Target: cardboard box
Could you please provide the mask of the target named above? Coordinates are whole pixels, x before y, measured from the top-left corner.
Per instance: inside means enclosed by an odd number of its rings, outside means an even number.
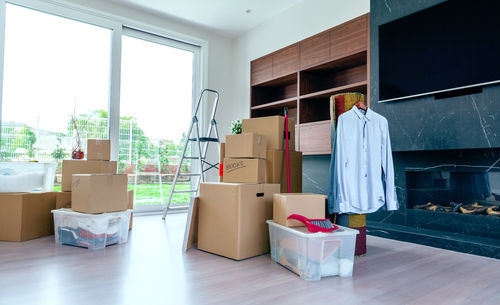
[[[266,183],[277,183],[281,184],[281,193],[287,193],[287,184],[286,161],[285,152],[282,150],[268,150],[266,154]],[[291,151],[289,152],[290,162],[290,193],[302,193],[302,152]]]
[[[57,209],[66,208],[71,209],[71,192],[56,192],[56,204],[55,209]]]
[[[87,159],[90,160],[100,160],[109,161],[110,159],[110,150],[111,144],[110,140],[94,139],[88,139],[87,142]]]
[[[292,214],[298,214],[310,219],[325,219],[326,196],[317,194],[301,193],[291,193],[287,194],[283,193],[279,193],[273,195],[273,222],[289,227],[304,226],[302,222],[295,220],[286,220]]]
[[[266,159],[266,154],[267,141],[265,136],[258,134],[249,132],[240,134],[228,135],[226,137],[225,157],[230,158],[259,158]]]
[[[127,193],[128,201],[128,209],[133,210],[134,199],[134,192],[133,190],[129,190]],[[129,226],[129,230],[131,230],[133,225],[133,211],[131,213]]]
[[[290,193],[302,193],[302,152],[293,151],[289,151],[290,175]],[[286,162],[286,158],[284,155],[283,160],[283,164],[281,178],[281,193],[287,193],[287,175]]]
[[[48,192],[46,193],[4,193],[0,194],[0,240],[5,241],[24,241],[44,236],[52,235],[54,232],[53,218],[51,210],[55,209],[56,201],[56,192]]]
[[[225,155],[225,143],[220,143],[219,160],[219,182],[223,182],[223,172],[224,166],[223,166]]]
[[[117,161],[85,160],[63,160],[62,165],[62,174],[61,191],[71,191],[72,179],[72,174],[116,174],[117,170]]]
[[[244,184],[222,183],[201,183],[200,188],[198,224],[198,249],[239,260],[267,253],[269,252],[269,235],[266,220],[272,218],[272,195],[280,190],[278,184]]]
[[[128,179],[126,174],[78,174],[73,175],[72,196],[72,210],[78,212],[91,214],[113,212],[127,210],[129,204],[129,200],[127,190]]]
[[[246,119],[242,120],[242,132],[247,133],[251,132],[263,135],[266,137],[267,143],[267,150],[282,150],[286,147],[283,143],[285,142],[285,135],[284,131],[285,123],[285,118],[282,116],[269,116],[265,117]],[[295,119],[289,117],[289,150],[295,150]]]
[[[223,172],[224,178],[224,182],[233,183],[264,183],[266,176],[266,161],[262,159],[238,159],[224,158],[224,167]]]

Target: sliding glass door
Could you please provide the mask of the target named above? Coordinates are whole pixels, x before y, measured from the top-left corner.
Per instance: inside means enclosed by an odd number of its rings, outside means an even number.
[[[124,28],[122,40],[122,51],[120,109],[120,133],[119,166],[121,172],[129,174],[129,189],[134,190],[136,208],[146,210],[161,209],[168,198],[172,185],[172,181],[178,165],[179,156],[186,139],[185,133],[191,120],[192,110],[195,55],[199,48],[195,46],[134,30]],[[189,201],[189,192],[174,195],[173,206],[186,205]],[[176,189],[190,189],[190,176],[183,176]],[[190,172],[191,162],[185,162],[181,168],[181,172]]]

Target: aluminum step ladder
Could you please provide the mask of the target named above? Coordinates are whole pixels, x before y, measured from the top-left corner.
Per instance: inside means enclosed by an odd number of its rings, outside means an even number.
[[[162,218],[164,221],[167,214],[172,208],[170,207],[174,194],[181,193],[192,193],[193,197],[198,195],[200,182],[205,182],[205,178],[204,173],[212,169],[218,169],[219,163],[211,163],[206,160],[208,149],[210,143],[216,143],[218,151],[220,151],[219,140],[219,136],[215,117],[219,99],[219,94],[217,91],[210,89],[203,89],[200,94],[188,132],[186,136],[187,141],[185,141],[176,171],[168,200]],[[200,137],[200,132],[198,114],[200,110],[200,106],[204,97],[208,98],[209,95],[214,95],[214,100],[213,107],[210,119],[210,124],[207,133],[205,137]],[[187,176],[190,177],[195,177],[196,183],[190,185],[195,185],[194,189],[184,190],[175,190],[178,178]],[[184,160],[198,160],[198,173],[181,173],[180,171]],[[192,143],[195,143],[195,149],[198,153],[194,156],[186,156],[187,147]]]

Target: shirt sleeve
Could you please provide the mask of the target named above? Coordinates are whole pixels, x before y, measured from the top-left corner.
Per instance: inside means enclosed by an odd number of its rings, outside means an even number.
[[[383,177],[383,181],[385,186],[385,201],[387,210],[397,210],[399,207],[394,180],[394,172],[392,154],[389,131],[387,122],[385,122],[385,127],[382,133],[382,154],[381,158],[382,162]]]

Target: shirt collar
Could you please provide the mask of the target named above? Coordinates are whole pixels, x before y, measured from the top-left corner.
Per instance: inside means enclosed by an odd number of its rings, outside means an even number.
[[[355,106],[354,105],[352,109],[356,115],[361,119],[367,119],[369,122],[372,118],[372,112],[371,108],[367,108],[366,114],[361,113],[361,111]]]

